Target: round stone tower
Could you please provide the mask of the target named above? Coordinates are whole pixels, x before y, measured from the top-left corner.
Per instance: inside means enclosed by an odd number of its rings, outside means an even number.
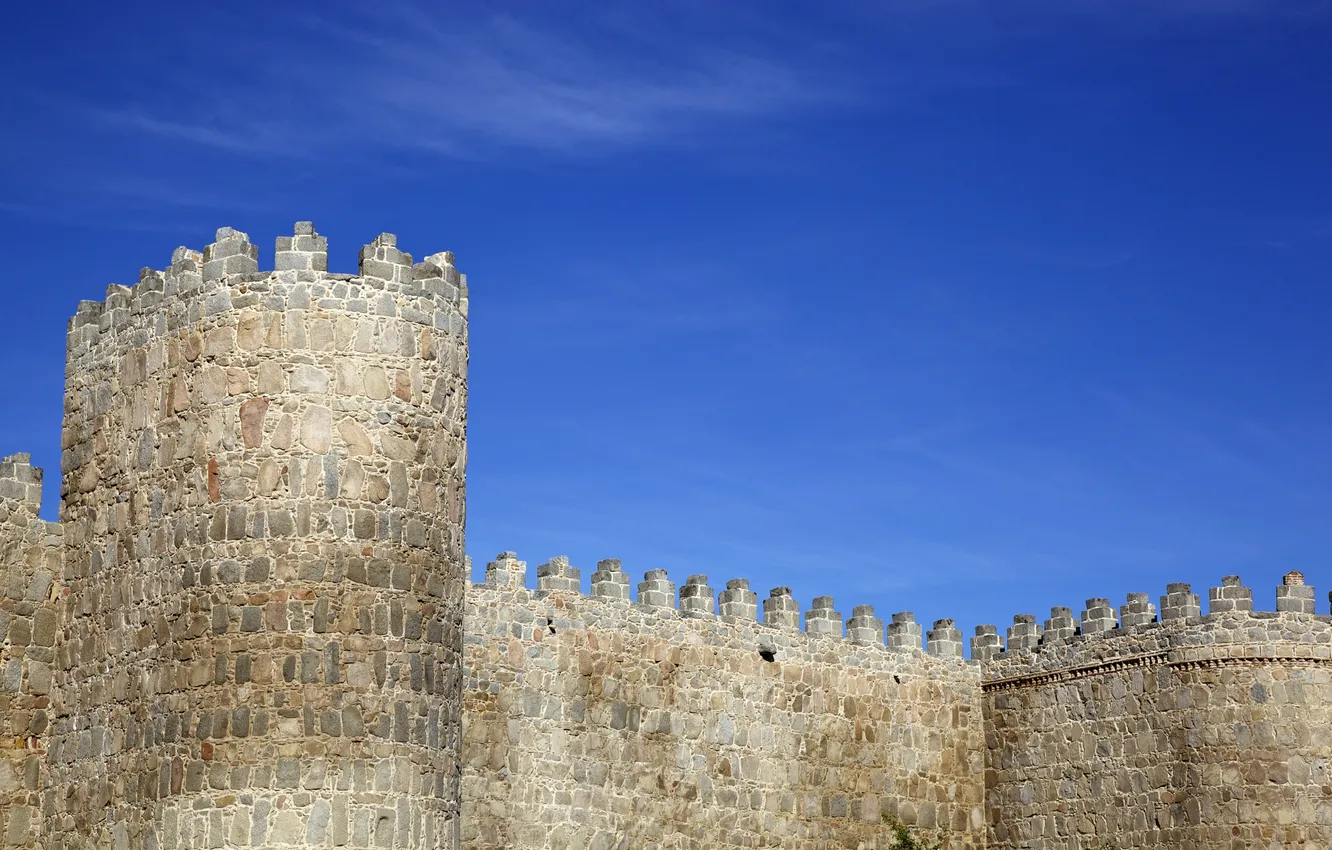
[[[448,252],[415,263],[384,233],[361,251],[358,275],[327,273],[327,241],[299,222],[294,236],[278,239],[274,272],[258,272],[258,251],[245,234],[224,227],[202,254],[178,248],[166,272],[144,270],[135,287],[110,286],[105,302],[82,302],[69,328],[61,519],[66,535],[64,592],[58,637],[44,846],[61,850],[379,847],[431,850],[457,847],[467,374],[467,289]]]

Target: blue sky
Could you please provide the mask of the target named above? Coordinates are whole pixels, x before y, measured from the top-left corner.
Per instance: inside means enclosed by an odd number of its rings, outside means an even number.
[[[589,576],[599,557],[621,557],[636,581],[646,569],[751,580],[759,592],[788,583],[802,603],[830,593],[846,617],[856,603],[973,625],[1061,606],[1187,580],[1202,590],[1238,572],[1268,610],[1281,573],[1296,567],[1326,591],[1332,550],[1332,278],[1332,6],[1295,0],[965,0],[472,4],[270,4],[22,4],[5,33],[0,218],[7,260],[0,452],[30,450],[54,480],[58,464],[64,326],[77,301],[167,262],[175,245],[202,247],[221,224],[249,231],[270,263],[273,238],[307,217],[330,239],[332,269],[352,272],[358,247],[385,230],[416,256],[453,249],[473,291],[468,546],[479,569],[497,550],[514,548],[531,566],[564,553]]]

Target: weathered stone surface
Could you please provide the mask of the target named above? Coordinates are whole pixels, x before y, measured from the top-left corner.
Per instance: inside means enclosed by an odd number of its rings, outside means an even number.
[[[346,444],[348,456],[368,456],[373,454],[373,446],[369,434],[355,420],[348,418],[340,421],[337,430]]]
[[[265,398],[254,398],[243,402],[240,407],[240,416],[243,440],[246,448],[255,448],[262,445],[264,421],[269,407],[269,401]]]
[[[331,448],[331,412],[328,408],[317,405],[313,405],[306,408],[301,422],[300,433],[301,444],[310,451],[323,454]]]

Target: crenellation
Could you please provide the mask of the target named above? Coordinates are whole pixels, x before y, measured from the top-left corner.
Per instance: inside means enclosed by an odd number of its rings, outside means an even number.
[[[714,608],[715,598],[713,589],[708,585],[707,575],[697,574],[687,577],[685,585],[679,589],[679,607],[681,614],[695,616],[711,616],[715,613]]]
[[[764,622],[771,626],[788,629],[800,629],[800,612],[799,603],[794,599],[792,589],[784,586],[780,586],[771,589],[769,597],[763,600]]]
[[[1156,621],[1156,608],[1150,601],[1149,594],[1140,592],[1127,593],[1126,604],[1120,607],[1120,622],[1124,628],[1146,625]]]
[[[995,625],[986,624],[975,626],[975,636],[971,639],[971,656],[973,660],[986,661],[994,658],[1004,651],[1003,641]]]
[[[639,604],[659,608],[675,608],[676,594],[675,584],[669,580],[667,571],[663,569],[654,569],[646,572],[643,581],[638,584],[638,591],[637,600]]]
[[[898,612],[893,614],[887,627],[888,647],[894,650],[908,650],[918,652],[923,651],[923,626],[914,620],[914,614],[910,612]]]
[[[1192,593],[1190,583],[1169,583],[1167,587],[1167,593],[1160,598],[1162,621],[1185,620],[1195,619],[1201,617],[1201,601],[1199,595]]]
[[[579,568],[572,566],[566,556],[556,556],[537,567],[537,589],[541,591],[552,592],[556,591],[577,593],[580,589],[581,583],[581,574]]]
[[[255,273],[259,271],[258,261],[259,255],[258,246],[251,243],[248,234],[229,227],[223,227],[216,231],[214,242],[205,247],[202,258],[202,276],[204,281],[214,281],[228,276]]]
[[[805,631],[810,634],[832,634],[842,636],[843,623],[841,613],[835,610],[833,597],[829,596],[814,597],[811,609],[805,612]]]
[[[1044,628],[1040,636],[1040,644],[1067,640],[1079,634],[1079,620],[1073,616],[1071,608],[1060,606],[1051,607],[1051,617],[1044,622]]]
[[[487,563],[485,573],[485,584],[489,586],[502,587],[522,588],[526,586],[527,576],[527,564],[517,558],[516,552],[505,551],[498,554],[495,559]]]
[[[591,576],[591,595],[597,598],[629,601],[631,593],[629,575],[623,571],[620,558],[598,560],[596,571]]]
[[[1291,571],[1284,575],[1282,584],[1276,587],[1276,612],[1288,612],[1306,614],[1316,614],[1316,600],[1314,586],[1306,585],[1304,575],[1298,571]]]
[[[1248,612],[1253,610],[1251,589],[1242,585],[1240,576],[1223,576],[1222,585],[1209,589],[1209,614],[1240,612]]]
[[[1034,614],[1016,614],[1013,619],[1013,625],[1007,629],[1007,649],[1010,653],[1015,650],[1025,650],[1034,648],[1041,642],[1042,628]]]
[[[963,658],[963,639],[962,632],[956,628],[954,620],[947,618],[934,621],[933,628],[928,631],[926,637],[926,652],[929,656],[944,658]]]
[[[80,300],[77,304],[76,312],[70,321],[70,328],[91,324],[96,325],[100,320],[100,316],[104,306],[104,302],[91,300]]]
[[[725,590],[718,595],[718,612],[721,617],[748,620],[757,620],[758,612],[758,595],[750,589],[749,580],[742,578],[728,580]]]
[[[15,453],[0,459],[0,504],[7,516],[20,516],[27,518],[35,517],[41,504],[43,475],[41,468],[32,466],[30,453]]]
[[[297,272],[328,272],[328,247],[327,238],[316,233],[312,222],[304,221],[294,224],[294,236],[278,236],[275,243],[274,260],[274,270],[278,272],[290,271]]]
[[[358,272],[362,278],[400,285],[411,282],[413,262],[411,255],[397,249],[396,235],[384,232],[360,250],[358,261]]]
[[[852,616],[846,623],[846,638],[854,643],[864,645],[886,645],[884,620],[876,617],[873,605],[860,605],[853,608]]]
[[[1082,611],[1081,620],[1082,633],[1088,635],[1098,634],[1118,628],[1118,621],[1115,609],[1107,598],[1091,598],[1086,601],[1086,608]]]

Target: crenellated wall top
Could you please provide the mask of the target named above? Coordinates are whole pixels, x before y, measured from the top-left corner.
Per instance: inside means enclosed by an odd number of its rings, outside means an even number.
[[[1275,611],[1254,611],[1252,591],[1232,575],[1208,592],[1208,613],[1188,583],[1172,583],[1156,603],[1145,593],[1130,593],[1119,607],[1106,598],[1090,598],[1080,610],[1056,605],[1044,620],[1033,614],[1017,614],[1005,633],[992,624],[976,626],[969,659],[984,666],[986,680],[1000,680],[1045,671],[1074,669],[1116,658],[1171,652],[1189,654],[1188,648],[1239,642],[1305,643],[1310,657],[1332,656],[1332,617],[1315,614],[1314,590],[1298,572],[1291,572],[1276,589]],[[964,637],[953,619],[939,619],[927,630],[908,612],[895,613],[886,624],[870,605],[857,605],[845,618],[830,596],[817,597],[803,610],[788,587],[775,587],[761,600],[746,578],[731,579],[718,592],[705,574],[690,575],[679,585],[662,569],[647,570],[636,589],[619,559],[603,559],[592,574],[590,599],[647,610],[664,617],[738,622],[751,621],[760,626],[895,651],[919,652],[939,658],[963,659]],[[513,552],[502,552],[487,564],[483,588],[518,591],[540,597],[564,595],[581,597],[581,571],[561,555],[538,566],[534,590],[526,590],[527,564]]]
[[[1315,590],[1298,571],[1291,571],[1275,589],[1274,610],[1255,610],[1253,592],[1236,576],[1226,576],[1208,591],[1205,615],[1201,596],[1187,583],[1170,583],[1155,604],[1147,593],[1131,592],[1117,609],[1107,598],[1089,598],[1078,616],[1072,609],[1056,606],[1042,623],[1034,614],[1017,614],[1007,629],[1007,644],[995,625],[979,625],[971,642],[972,657],[985,662],[988,686],[1029,679],[1035,675],[1071,675],[1109,665],[1143,662],[1183,664],[1222,657],[1254,659],[1283,658],[1332,663],[1332,617],[1316,613]]]
[[[487,564],[484,582],[476,586],[477,592],[488,589],[530,594],[535,598],[554,596],[579,597],[615,605],[629,606],[663,617],[753,624],[758,627],[846,641],[858,645],[900,652],[911,652],[963,662],[963,637],[952,619],[937,620],[927,634],[911,612],[899,612],[887,623],[876,616],[872,605],[857,605],[845,621],[831,596],[816,597],[801,617],[801,607],[788,586],[774,587],[762,601],[745,578],[731,578],[719,592],[704,574],[689,575],[681,586],[671,580],[666,569],[647,570],[634,598],[631,594],[632,583],[619,559],[601,559],[591,577],[591,596],[581,594],[581,571],[564,556],[555,556],[536,568],[536,589],[527,590],[527,564],[511,551],[504,551]]]
[[[16,453],[0,458],[0,525],[16,529],[21,537],[33,534],[46,535],[61,534],[61,526],[57,523],[40,520],[38,516],[41,505],[43,488],[43,469],[32,465],[30,453]]]
[[[166,269],[142,268],[137,285],[108,285],[104,301],[81,300],[68,326],[70,352],[125,335],[135,344],[206,317],[244,308],[330,310],[393,316],[461,336],[465,336],[468,294],[466,277],[455,268],[453,252],[438,252],[414,263],[412,255],[398,250],[394,234],[381,234],[361,249],[357,274],[328,273],[328,239],[317,234],[311,222],[297,222],[293,235],[276,239],[273,270],[261,271],[259,250],[246,233],[230,227],[218,228],[214,241],[200,251],[181,246],[174,251]]]

